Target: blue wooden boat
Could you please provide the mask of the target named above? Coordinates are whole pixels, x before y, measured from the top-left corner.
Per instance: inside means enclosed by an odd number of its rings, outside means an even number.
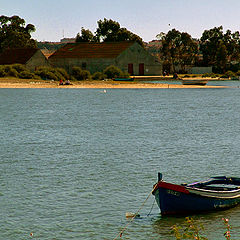
[[[128,77],[130,78],[115,78],[112,80],[117,81],[129,81],[127,82],[131,81],[134,81],[134,78]]]
[[[181,79],[183,85],[198,85],[203,86],[207,84],[208,82],[208,80],[206,79]]]
[[[220,176],[222,177],[212,177],[206,181],[202,181],[189,184],[185,184],[179,185],[166,182],[162,180],[162,175],[160,172],[158,175],[158,183],[154,184],[153,194],[160,209],[162,215],[175,215],[180,214],[184,215],[192,213],[197,213],[218,210],[224,209],[236,206],[240,203],[240,178],[230,177]]]

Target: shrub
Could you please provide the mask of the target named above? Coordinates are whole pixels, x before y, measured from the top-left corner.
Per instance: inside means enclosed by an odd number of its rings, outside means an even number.
[[[219,77],[219,74],[211,73],[206,73],[202,75],[202,77],[206,77],[215,78]]]
[[[129,78],[130,76],[131,75],[127,72],[122,72],[119,77],[122,78]]]
[[[226,73],[221,76],[221,78],[227,78],[236,77],[236,74],[235,73],[231,71],[227,71]]]
[[[91,75],[89,71],[87,70],[82,70],[82,80],[91,79]],[[81,80],[81,79],[80,78],[80,80]]]
[[[51,79],[57,81],[62,80],[60,79],[65,80],[66,80],[65,76],[64,75],[68,76],[68,75],[65,71],[64,69],[57,68],[57,69],[49,67],[41,66],[43,67],[39,67],[34,73],[39,76],[43,79],[45,80],[47,79]]]
[[[55,80],[57,80],[55,81],[59,80],[57,76],[51,71],[51,68],[45,67],[41,67],[37,69],[34,73],[38,76],[39,76],[44,80],[50,79]]]
[[[0,68],[0,77],[5,77],[6,76],[5,67],[1,65]]]
[[[64,76],[59,72],[55,69],[54,69],[50,71],[56,78],[57,81],[58,79],[58,81],[62,79],[62,80],[66,80]]]
[[[228,71],[224,74],[230,77],[235,77],[237,75],[235,73],[231,71]]]
[[[46,79],[55,80],[57,81],[60,80],[53,72],[50,71],[45,73],[47,74],[45,75]]]
[[[73,67],[72,70],[72,76],[74,76],[77,80],[77,76],[81,74],[82,69],[79,67]]]
[[[73,76],[71,74],[70,79],[72,81],[77,81],[77,79]]]
[[[101,72],[96,72],[92,75],[92,79],[95,80],[104,80],[106,77],[106,75]]]
[[[205,77],[211,77],[215,74],[213,73],[206,73],[202,74],[203,79]]]
[[[79,67],[73,67],[72,70],[72,76],[78,80],[82,80],[91,79],[91,75],[89,71],[87,70],[83,70]]]
[[[240,76],[240,71],[239,69],[236,73],[237,76]]]
[[[28,71],[26,67],[24,65],[20,64],[14,64],[10,66],[12,66],[12,68],[13,68],[19,73],[20,73],[24,71]]]
[[[66,71],[65,69],[61,68],[56,68],[55,70],[60,74],[61,74],[64,79],[64,80],[69,79],[69,75]]]
[[[4,76],[18,77],[18,72],[15,70],[17,69],[15,69],[10,65],[5,65],[5,69],[6,75]]]
[[[35,74],[34,74],[29,71],[23,71],[19,73],[19,78],[24,79],[32,79],[36,78]]]
[[[103,72],[107,77],[107,78],[112,79],[112,78],[121,77],[123,74],[123,72],[117,67],[113,65],[111,65],[107,67]]]

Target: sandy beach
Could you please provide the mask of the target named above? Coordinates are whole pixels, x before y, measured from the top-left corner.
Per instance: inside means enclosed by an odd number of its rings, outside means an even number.
[[[7,78],[0,78],[0,88],[97,88],[101,89],[114,88],[226,88],[226,86],[210,86],[206,85],[204,86],[192,85],[172,84],[168,82],[169,83],[156,83],[139,81],[127,82],[118,82],[111,80],[104,80],[98,81],[94,80],[88,81],[89,80],[80,81],[76,81],[72,82],[72,85],[62,85],[60,86],[58,82],[49,80],[39,80],[27,79]]]

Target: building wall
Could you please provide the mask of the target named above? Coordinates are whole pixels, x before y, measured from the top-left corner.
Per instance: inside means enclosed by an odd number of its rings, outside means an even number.
[[[128,64],[133,64],[133,75],[140,75],[139,70],[139,64],[144,64],[144,75],[162,75],[162,65],[161,63],[157,61],[157,59],[150,54],[143,48],[138,44],[134,43],[131,47],[127,49],[121,54],[117,57],[114,64],[124,71],[128,72]]]
[[[134,43],[131,47],[127,49],[123,52],[116,58],[84,58],[49,58],[49,62],[54,66],[63,68],[71,74],[73,66],[77,66],[80,67],[91,72],[91,74],[103,71],[107,66],[114,65],[118,67],[122,70],[128,72],[128,64],[133,64],[134,71],[134,75],[139,75],[139,64],[144,64],[144,75],[162,75],[162,66],[156,59],[137,43]]]
[[[188,73],[193,74],[201,74],[208,73],[212,73],[212,67],[190,67],[192,68],[188,69]]]
[[[76,66],[79,67],[80,67],[84,70],[88,70],[92,74],[96,72],[100,72],[104,70],[107,66],[115,64],[114,59],[107,59],[105,58],[101,59],[87,58],[89,59],[79,58],[55,58],[50,58],[49,60],[52,65],[56,67],[64,68],[65,70],[71,74],[72,72],[72,68]]]
[[[38,50],[32,57],[33,58],[30,58],[26,64],[26,66],[29,70],[34,71],[37,67],[42,66],[50,66],[50,65],[47,59],[43,54],[41,51],[42,50]]]

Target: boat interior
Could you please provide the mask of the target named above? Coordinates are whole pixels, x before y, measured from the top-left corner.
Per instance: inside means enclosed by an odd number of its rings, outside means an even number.
[[[215,186],[207,185],[204,185],[200,186],[191,186],[189,187],[203,189],[207,190],[218,191],[228,191],[239,190],[240,192],[240,187],[238,186]]]

